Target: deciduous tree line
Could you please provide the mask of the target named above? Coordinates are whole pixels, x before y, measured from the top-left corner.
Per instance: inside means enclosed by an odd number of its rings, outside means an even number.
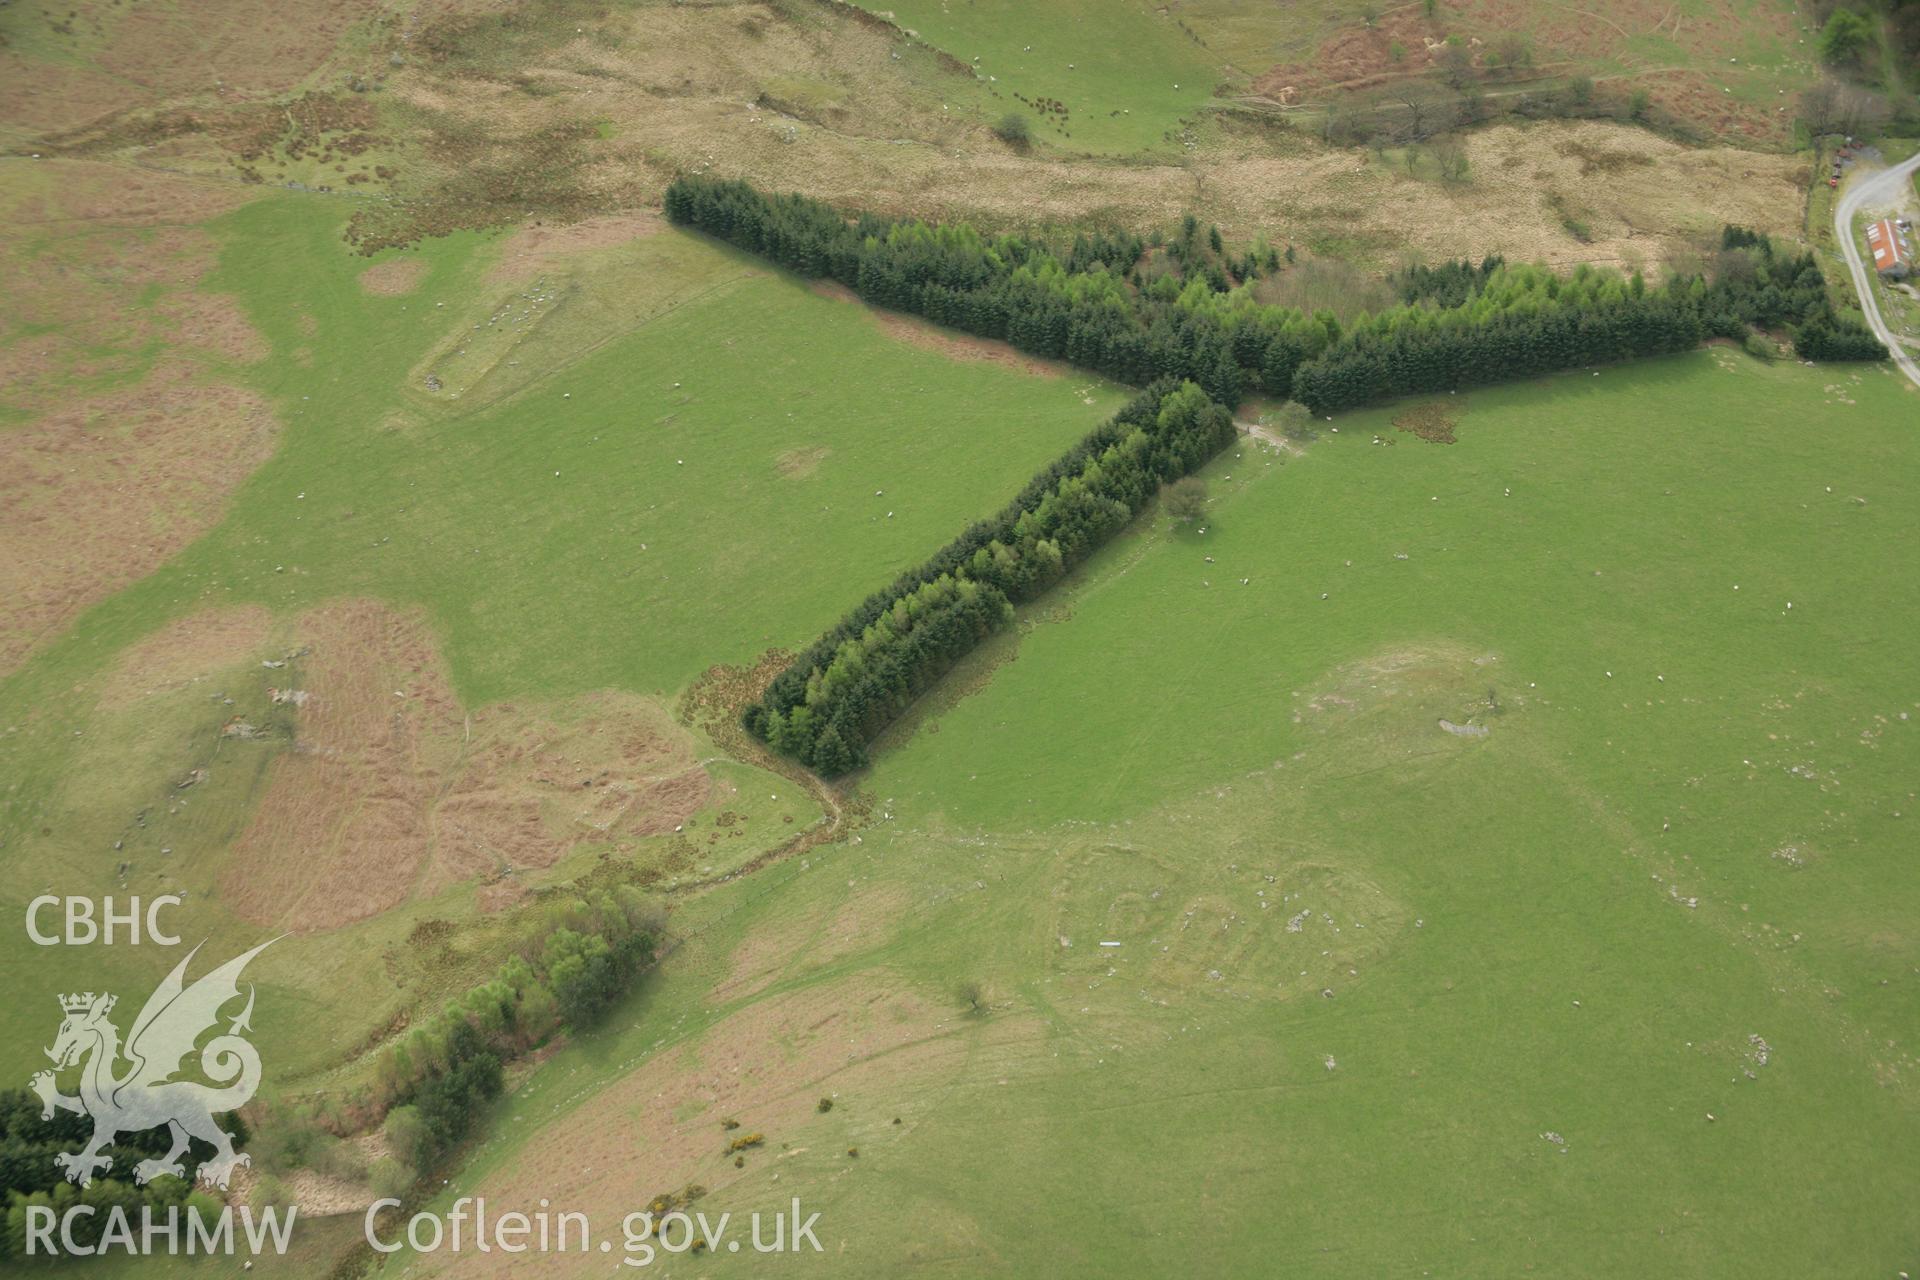
[[[372,1095],[363,1103],[377,1115],[385,1111],[383,1130],[392,1153],[375,1177],[392,1188],[404,1187],[467,1137],[501,1089],[505,1064],[547,1040],[564,1025],[579,1030],[592,1025],[652,961],[661,920],[657,906],[636,890],[624,886],[549,905],[526,924],[516,953],[490,981],[449,1002],[438,1016],[388,1048],[377,1061]]]

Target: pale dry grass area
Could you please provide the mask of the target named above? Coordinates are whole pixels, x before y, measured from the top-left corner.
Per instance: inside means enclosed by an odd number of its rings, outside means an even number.
[[[776,460],[776,468],[781,475],[789,479],[803,480],[815,474],[821,464],[831,454],[832,450],[824,446],[808,446],[785,451]]]
[[[496,138],[537,138],[564,121],[603,121],[607,136],[593,144],[583,182],[610,210],[652,205],[675,172],[714,172],[875,211],[1015,226],[1102,220],[1144,230],[1169,225],[1191,209],[1240,241],[1261,233],[1277,244],[1331,242],[1337,251],[1383,267],[1412,254],[1431,259],[1492,253],[1562,266],[1585,262],[1658,265],[1729,220],[1787,234],[1797,226],[1806,172],[1802,159],[1729,147],[1688,148],[1633,127],[1601,122],[1501,125],[1466,135],[1470,178],[1460,184],[1410,176],[1393,158],[1363,149],[1330,150],[1294,132],[1213,132],[1207,145],[1180,159],[1124,161],[1022,153],[1005,147],[981,125],[961,123],[890,58],[893,40],[863,25],[799,29],[750,6],[648,9],[622,15],[611,29],[561,45],[519,73],[542,90],[530,95],[504,83],[447,79],[428,70],[400,77],[395,91],[420,107],[488,128]],[[1580,236],[1565,224],[1568,204],[1578,209]]]
[[[1700,238],[1714,236],[1729,222],[1791,238],[1796,232],[1809,169],[1805,158],[1721,147],[1688,148],[1622,124],[1586,122],[1495,127],[1465,137],[1471,180],[1455,187],[1382,177],[1380,164],[1369,165],[1361,183],[1380,191],[1380,200],[1365,205],[1374,226],[1406,228],[1406,239],[1429,257],[1477,256],[1496,251],[1511,259],[1565,266],[1583,262],[1652,267],[1685,255]],[[1589,240],[1578,240],[1562,222],[1555,198],[1581,211]]]
[[[486,1197],[490,1209],[534,1211],[542,1200],[587,1214],[590,1222],[617,1222],[658,1195],[698,1183],[720,1204],[773,1203],[799,1178],[830,1179],[856,1167],[845,1145],[851,1122],[869,1154],[913,1139],[915,1123],[944,1090],[984,1058],[1010,1073],[1044,1051],[1046,1029],[1037,1017],[1006,1016],[979,1023],[930,1002],[891,971],[878,968],[756,1001],[687,1040],[658,1050],[543,1129],[540,1139],[466,1191]],[[416,1258],[413,1274],[469,1277],[520,1274],[512,1258],[496,1253],[452,1258],[445,1253]],[[604,1274],[605,1256],[573,1252],[544,1258],[543,1274]],[[744,1151],[740,1168],[725,1149],[731,1139],[755,1133],[765,1141]],[[838,1096],[863,1117],[816,1110],[821,1096]],[[737,1119],[738,1129],[723,1129],[722,1119]]]
[[[509,233],[496,244],[481,285],[451,317],[445,336],[431,346],[408,373],[403,391],[411,405],[459,403],[470,411],[521,392],[552,370],[688,302],[769,270],[742,254],[720,262],[713,254],[680,238],[652,240],[667,225],[656,211],[643,209],[566,224],[530,222]],[[396,430],[418,425],[419,415],[407,412],[390,420]]]
[[[156,4],[81,3],[76,0],[22,0],[5,16],[10,39],[0,45],[0,137],[25,137],[88,126],[117,114],[184,100],[219,105],[264,98],[292,90],[327,64],[348,29],[382,10],[381,0],[306,0],[294,6],[270,0],[195,0],[191,7]]]
[[[426,262],[416,258],[395,258],[380,263],[361,272],[359,282],[364,291],[377,296],[403,296],[414,291],[426,273]]]
[[[196,685],[216,674],[258,659],[268,650],[272,635],[272,614],[262,605],[215,608],[179,618],[124,649],[104,677],[99,701],[102,710],[117,711],[133,707],[147,699]]]
[[[802,975],[890,938],[912,904],[898,886],[885,885],[862,891],[836,908],[822,905],[757,931],[742,942],[730,958],[727,974],[708,994],[715,1006],[756,995],[778,981]]]
[[[574,254],[616,247],[659,233],[666,225],[663,217],[651,210],[643,209],[621,214],[591,218],[578,223],[554,226],[539,225],[522,227],[511,233],[501,244],[487,278],[492,283],[521,283],[535,278],[548,269],[566,264]]]

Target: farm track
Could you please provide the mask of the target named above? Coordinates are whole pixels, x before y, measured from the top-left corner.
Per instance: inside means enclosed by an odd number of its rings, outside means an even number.
[[[1869,202],[1895,207],[1902,204],[1907,180],[1920,169],[1920,151],[1905,161],[1855,182],[1835,205],[1834,230],[1869,327],[1888,349],[1895,364],[1916,386],[1920,386],[1920,366],[1887,324],[1880,310],[1870,273],[1864,262],[1854,235],[1854,219]]]

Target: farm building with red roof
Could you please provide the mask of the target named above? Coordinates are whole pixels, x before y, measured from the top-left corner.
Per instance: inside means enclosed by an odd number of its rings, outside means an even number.
[[[1902,279],[1913,273],[1913,251],[1899,225],[1891,218],[1872,223],[1867,230],[1867,240],[1872,253],[1876,270],[1885,278]]]

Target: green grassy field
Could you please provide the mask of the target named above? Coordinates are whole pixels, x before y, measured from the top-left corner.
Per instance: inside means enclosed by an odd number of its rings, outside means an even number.
[[[1120,401],[1114,388],[947,357],[884,333],[867,313],[693,238],[665,231],[513,284],[488,279],[492,243],[463,236],[421,250],[430,272],[412,294],[375,297],[357,283],[366,262],[340,251],[337,202],[276,196],[245,207],[215,226],[224,248],[214,287],[236,292],[273,354],[246,372],[286,422],[280,450],[239,489],[225,521],[157,573],[95,607],[3,684],[2,909],[15,916],[33,894],[190,894],[175,920],[191,939],[234,951],[259,936],[218,902],[218,887],[275,760],[298,735],[238,744],[220,736],[231,717],[271,724],[267,685],[284,679],[249,657],[206,660],[205,684],[109,710],[101,693],[130,649],[173,620],[207,611],[264,605],[280,623],[338,599],[370,597],[425,617],[459,702],[470,712],[505,702],[560,706],[600,689],[621,689],[670,703],[710,663],[750,663],[769,647],[805,645],[845,607],[1007,496]],[[350,928],[281,943],[259,966],[284,1016],[259,1019],[266,1053],[289,1078],[328,1069],[397,1008],[440,999],[491,971],[499,942],[485,928],[436,959],[407,941],[420,920],[470,917],[471,891],[455,887]],[[702,820],[731,807],[755,834],[701,859],[721,871],[819,816],[791,783],[724,759],[710,768],[722,784]],[[0,978],[48,998],[6,1006],[10,1071],[35,1064],[68,965],[14,929],[0,946]],[[497,309],[543,290],[554,298],[484,378],[452,357]],[[130,991],[156,980],[169,954],[125,947],[89,949],[87,981]],[[464,402],[424,391],[421,361],[447,354],[447,388],[475,379]],[[590,844],[551,874],[584,870],[609,847]],[[211,764],[211,780],[187,793],[176,785],[193,767]],[[672,840],[655,836],[632,855],[644,863]]]
[[[1250,444],[1215,463],[1206,533],[1155,523],[1128,534],[930,709],[866,782],[876,808],[862,836],[686,905],[687,944],[615,1021],[627,1027],[561,1054],[519,1093],[450,1194],[486,1194],[497,1211],[537,1192],[606,1220],[692,1180],[709,1215],[802,1202],[822,1214],[823,1267],[837,1274],[1269,1271],[1280,1274],[1891,1274],[1914,1265],[1907,1187],[1915,1174],[1916,880],[1906,858],[1919,701],[1904,640],[1919,622],[1896,552],[1915,538],[1912,397],[1889,373],[1762,364],[1718,350],[1454,400],[1459,443],[1423,445],[1380,412],[1349,416],[1294,458]],[[723,1115],[768,1135],[741,1170],[721,1154]],[[494,1264],[443,1256],[410,1264],[465,1276]]]
[[[730,735],[674,714],[706,672],[796,647],[1010,494],[1123,401],[1123,389],[871,310],[663,223],[649,206],[673,172],[736,172],[859,207],[1149,231],[1184,211],[1355,263],[1460,221],[1472,250],[1541,243],[1533,201],[1563,199],[1594,126],[1537,125],[1456,191],[1389,180],[1427,174],[1411,151],[1323,152],[1315,127],[1328,103],[1367,104],[1436,69],[1426,37],[1471,37],[1490,100],[1591,75],[1615,102],[1637,89],[1714,142],[1785,147],[1796,94],[1816,77],[1808,17],[1784,0],[1609,6],[1217,0],[857,0],[921,42],[832,4],[317,7],[296,19],[238,0],[210,44],[191,20],[81,1],[0,12],[0,134],[14,141],[0,277],[18,273],[18,306],[0,322],[0,428],[51,442],[10,533],[124,501],[169,549],[157,573],[56,582],[86,609],[19,624],[35,645],[0,681],[1,1081],[24,1085],[71,989],[116,991],[127,1019],[181,952],[154,947],[36,948],[18,925],[34,894],[187,896],[170,921],[208,963],[291,928],[253,967],[266,1096],[350,1092],[385,1041],[493,974],[520,940],[516,893],[640,874],[671,902],[665,957],[599,1028],[525,1059],[436,1194],[591,1213],[599,1240],[657,1195],[698,1185],[705,1214],[817,1210],[824,1252],[768,1265],[836,1275],[1903,1276],[1920,1269],[1916,786],[1916,394],[1890,371],[1754,361],[1731,348],[1447,398],[1458,442],[1432,446],[1393,425],[1405,405],[1344,416],[1298,450],[1245,441],[1208,468],[1209,516],[1190,529],[1150,514],[960,666],[880,740],[874,768],[837,793],[729,756]],[[212,468],[202,451],[96,452],[125,406],[63,437],[41,415],[152,384],[166,371],[262,396],[279,433],[190,544],[165,537],[201,513],[124,457]],[[1659,160],[1689,203],[1607,207],[1634,259],[1798,198],[1782,156],[1687,153]],[[295,908],[243,917],[235,891],[331,862],[345,831],[394,855],[346,862],[324,891],[390,875],[408,891],[372,917],[304,933]],[[341,241],[350,212],[375,199],[411,229],[544,221],[535,235],[461,231],[367,261]],[[258,1275],[338,1278],[361,1233],[356,1211],[315,1220]],[[701,802],[648,827],[602,796],[702,773]],[[382,1276],[518,1274],[520,1256],[358,1257]],[[1276,68],[1295,128],[1217,118]],[[203,1275],[183,1260],[111,1260],[97,1275]],[[539,1259],[542,1275],[620,1270],[599,1251]],[[846,835],[726,878],[831,819]],[[1578,181],[1636,158],[1621,128]],[[1485,57],[1516,34],[1535,65],[1509,72]],[[1011,112],[1033,123],[1031,147],[984,132]],[[312,678],[325,693],[305,712],[272,696]],[[273,787],[292,767],[314,784],[304,809]],[[1826,188],[1813,188],[1809,235],[1826,244]],[[728,1263],[662,1258],[663,1275]]]
[[[1084,381],[1037,379],[949,361],[881,337],[861,310],[813,296],[799,283],[744,267],[744,259],[671,233],[638,245],[641,272],[656,278],[694,254],[722,282],[710,293],[628,331],[599,329],[585,349],[533,351],[546,367],[510,404],[435,424],[426,437],[379,430],[419,346],[400,339],[445,296],[434,285],[402,299],[352,298],[349,314],[318,314],[323,343],[336,333],[344,349],[318,345],[311,369],[281,365],[275,392],[294,409],[295,439],[249,489],[254,499],[205,550],[227,591],[281,607],[361,589],[426,604],[445,631],[458,687],[475,699],[608,685],[669,693],[714,661],[746,661],[766,646],[808,639],[836,615],[843,597],[884,581],[1079,435],[1117,395]],[[303,296],[296,283],[328,249],[333,223],[272,204],[239,215],[229,280],[252,301]],[[291,315],[263,305],[254,314],[283,349],[301,346]],[[824,449],[819,465],[799,478],[781,473],[785,455]],[[304,418],[324,415],[337,434],[296,430]],[[294,528],[288,491],[307,494]],[[245,219],[284,220],[284,227],[244,226]],[[462,269],[446,262],[449,290]]]
[[[968,0],[959,4],[928,0],[903,0],[899,3],[863,6],[888,12],[899,25],[974,68],[999,97],[983,109],[1023,114],[1032,124],[1036,141],[1062,150],[1100,154],[1163,150],[1170,147],[1182,121],[1206,105],[1219,79],[1219,63],[1167,15],[1138,0],[1074,0],[1037,7],[1006,0]],[[1068,114],[1036,111],[1026,103],[1050,99],[1065,105]]]
[[[975,68],[1011,109],[1022,107],[1012,94],[1063,101],[1071,119],[1026,113],[1044,124],[1035,136],[1056,149],[1100,154],[1158,150],[1181,142],[1188,125],[1201,119],[1219,92],[1239,95],[1274,68],[1296,68],[1305,96],[1289,105],[1323,102],[1340,91],[1368,94],[1437,69],[1423,42],[1453,37],[1474,42],[1476,66],[1491,74],[1495,93],[1528,84],[1562,84],[1575,75],[1648,88],[1688,120],[1712,129],[1783,141],[1783,121],[1768,120],[1817,73],[1798,12],[1777,0],[1741,3],[1739,20],[1730,22],[1726,7],[1697,0],[1614,16],[1569,8],[1442,4],[1429,14],[1412,5],[1385,6],[1326,0],[1275,6],[1239,0],[1190,0],[1163,6],[1136,0],[1079,0],[1035,8],[997,0],[905,0],[891,5],[864,4]],[[1518,37],[1529,61],[1503,70],[1486,60],[1499,41]],[[1747,113],[1742,120],[1725,113],[1729,106]]]

